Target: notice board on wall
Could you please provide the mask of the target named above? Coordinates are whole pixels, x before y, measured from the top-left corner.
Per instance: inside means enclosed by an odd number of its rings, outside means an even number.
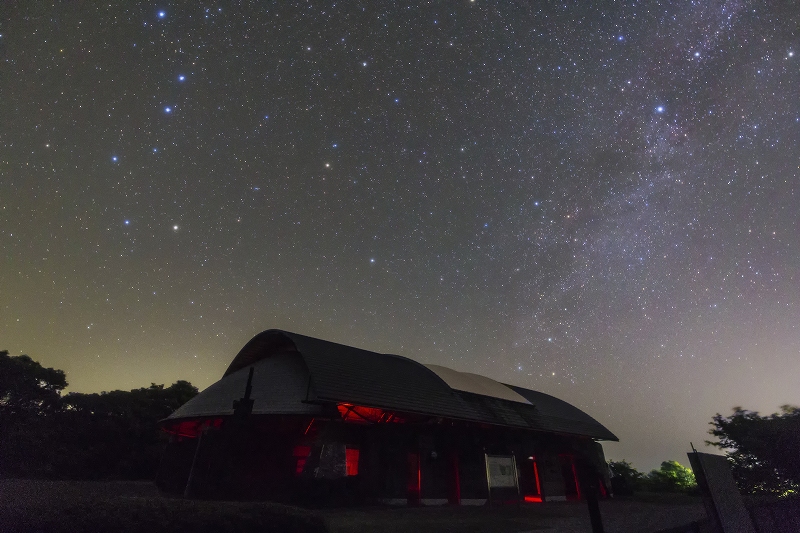
[[[512,488],[516,489],[518,486],[518,478],[514,456],[485,455],[486,459],[487,480],[489,489],[498,488]]]

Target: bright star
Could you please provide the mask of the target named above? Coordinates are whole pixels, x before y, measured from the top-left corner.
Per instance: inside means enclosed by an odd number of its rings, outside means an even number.
[[[665,110],[664,106],[660,106],[656,107],[655,111],[660,114],[661,112],[662,114]]]
[[[166,17],[166,12],[164,11],[159,11],[157,15],[158,17],[158,18],[162,19]]]
[[[118,157],[116,155],[111,157],[112,161],[112,162],[116,162],[118,161]]]
[[[130,223],[130,221],[129,220],[125,220],[124,223],[125,225],[129,225]]]
[[[370,261],[370,263],[375,263],[375,259],[373,258],[371,258]]]
[[[179,227],[178,225],[174,225],[173,228],[174,231],[176,231],[180,228]]]
[[[172,108],[168,106],[167,105],[164,109],[164,112],[168,114],[172,112]]]
[[[178,80],[182,82],[185,81],[185,76],[183,75],[179,75],[178,78]]]
[[[698,57],[699,59],[700,55],[700,52],[695,52],[694,55],[694,57]]]
[[[367,66],[367,62],[365,60],[363,63],[362,61],[362,66],[365,67]]]

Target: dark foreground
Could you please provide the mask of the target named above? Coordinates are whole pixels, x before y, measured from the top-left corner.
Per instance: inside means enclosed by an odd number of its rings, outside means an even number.
[[[520,507],[472,508],[388,508],[382,507],[343,509],[310,510],[270,503],[190,501],[159,496],[152,484],[135,482],[92,482],[0,480],[0,531],[11,533],[34,532],[63,533],[105,531],[157,533],[252,532],[344,533],[372,531],[404,533],[455,532],[475,533],[480,532],[515,533],[530,531],[591,532],[585,503],[528,504]],[[704,512],[700,499],[679,495],[660,495],[630,500],[605,501],[600,504],[607,533],[640,532],[658,532],[704,519]]]

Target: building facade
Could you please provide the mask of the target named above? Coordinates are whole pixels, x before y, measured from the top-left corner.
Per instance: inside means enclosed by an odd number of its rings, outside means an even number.
[[[613,433],[581,410],[549,395],[436,365],[425,365],[401,356],[376,353],[279,330],[268,330],[254,337],[233,360],[223,377],[160,423],[170,436],[157,481],[162,491],[193,497],[229,499],[267,499],[287,502],[337,505],[368,502],[408,505],[478,505],[503,502],[539,502],[580,499],[588,492],[605,496],[608,479],[600,440],[617,440]]]

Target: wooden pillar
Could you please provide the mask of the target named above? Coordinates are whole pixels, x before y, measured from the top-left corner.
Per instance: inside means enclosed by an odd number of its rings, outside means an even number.
[[[448,500],[450,505],[461,505],[460,475],[459,470],[459,459],[458,450],[454,447],[450,449],[449,458],[449,466],[450,470],[449,481],[449,493]]]

